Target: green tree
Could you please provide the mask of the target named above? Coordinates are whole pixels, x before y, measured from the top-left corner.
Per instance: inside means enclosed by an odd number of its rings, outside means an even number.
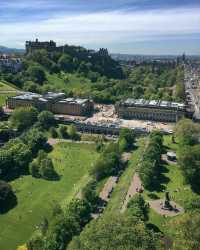
[[[148,218],[148,208],[147,204],[146,204],[144,199],[141,194],[136,194],[129,202],[127,206],[127,214],[132,218],[141,219],[139,220],[146,221]]]
[[[43,127],[41,128],[48,129],[53,126],[55,125],[55,121],[53,113],[48,111],[42,111],[38,116],[38,120],[39,124]]]
[[[46,79],[46,75],[45,72],[41,66],[37,65],[32,65],[34,66],[30,66],[27,71],[28,75],[30,76],[31,80],[39,84],[43,84]]]
[[[184,119],[182,120],[181,120],[177,123],[175,131],[175,135],[179,142],[183,145],[193,145],[199,143],[200,137],[200,125],[193,122],[189,119]]]
[[[37,117],[38,113],[37,109],[33,107],[25,107],[27,108],[22,107],[21,108],[17,108],[12,114],[10,118],[11,125],[16,128],[20,131],[22,131],[29,128],[37,121]]]
[[[173,222],[171,223],[174,228],[176,229],[175,232],[173,247],[174,250],[194,250],[192,249],[199,250],[200,248],[200,232],[198,229],[200,226],[200,217],[199,213],[188,213],[177,219]]]
[[[105,219],[93,220],[90,224],[86,226],[84,230],[79,237],[74,237],[72,241],[69,245],[67,249],[70,250],[75,250],[79,249],[83,250],[96,249],[122,250],[120,249],[133,250],[156,250],[161,249],[159,239],[154,236],[151,232],[147,230],[142,222],[134,221],[121,215],[114,216],[109,216],[109,219]]]
[[[7,211],[11,208],[16,204],[16,197],[13,192],[12,188],[9,184],[4,181],[1,181],[0,179],[0,213],[3,213]]]

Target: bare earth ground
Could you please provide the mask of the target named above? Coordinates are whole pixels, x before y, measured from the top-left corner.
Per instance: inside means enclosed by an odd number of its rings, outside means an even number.
[[[135,173],[133,177],[132,181],[127,194],[122,207],[121,212],[123,213],[126,209],[128,203],[131,198],[137,193],[138,193],[138,190],[143,189],[142,183],[139,177],[138,173]]]
[[[59,139],[49,138],[48,140],[48,144],[52,146],[59,143],[64,142],[71,142],[79,144],[93,144],[96,142],[92,141],[75,141],[64,139]]]
[[[180,206],[174,202],[172,201],[170,201],[171,205],[178,210],[174,211],[176,210],[169,211],[171,210],[165,210],[160,207],[162,207],[161,203],[165,202],[164,201],[163,199],[159,199],[159,200],[148,201],[148,202],[150,206],[150,208],[151,208],[159,214],[165,216],[169,216],[171,217],[184,213],[184,209]]]

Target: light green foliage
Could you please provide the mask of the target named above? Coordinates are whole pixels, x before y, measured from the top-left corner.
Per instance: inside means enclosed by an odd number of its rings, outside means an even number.
[[[106,249],[113,250],[115,249],[120,250],[124,249],[129,250],[155,250],[161,249],[159,245],[159,240],[155,238],[152,233],[147,230],[142,222],[133,221],[119,214],[120,215],[110,216],[109,220],[101,219],[92,221],[90,224],[86,226],[84,230],[79,237],[75,237],[72,241],[67,249],[70,250],[75,250],[79,249],[83,250],[98,249]]]
[[[174,239],[173,249],[176,250],[192,250],[194,249],[199,250],[200,248],[200,231],[198,230],[200,226],[200,217],[199,213],[189,213],[191,214],[186,214],[181,217],[182,218],[178,218],[172,223],[172,226],[176,228],[176,233]]]
[[[10,121],[12,126],[20,131],[22,131],[31,127],[37,120],[38,111],[33,107],[20,107],[22,108],[17,108],[12,114],[10,118]]]

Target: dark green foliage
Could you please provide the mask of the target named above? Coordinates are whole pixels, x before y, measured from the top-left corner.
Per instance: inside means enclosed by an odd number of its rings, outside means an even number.
[[[32,65],[34,66],[30,66],[27,71],[27,73],[32,81],[33,81],[39,84],[43,84],[46,79],[45,72],[41,66],[37,65]]]
[[[0,149],[0,177],[3,179],[11,179],[16,177],[27,172],[27,167],[32,158],[32,154],[29,148],[19,139],[13,139],[15,140],[10,140],[5,146]]]
[[[98,197],[98,196],[96,192],[96,188],[97,182],[93,180],[91,181],[83,188],[82,193],[82,198],[88,202],[88,204],[90,204],[92,210],[96,208],[97,207]]]
[[[197,145],[193,146],[181,146],[178,152],[178,161],[181,168],[183,174],[187,183],[191,184],[193,188],[195,188],[199,193],[200,189],[200,145]]]
[[[141,194],[136,194],[129,202],[127,206],[127,214],[130,218],[142,220],[140,221],[146,221],[148,218],[148,208],[147,204],[146,204],[144,199]]]
[[[36,128],[33,128],[31,129],[22,135],[22,139],[24,142],[24,143],[28,145],[31,150],[34,156],[35,155],[36,155],[38,151],[45,148],[47,141],[47,139],[43,132]]]
[[[180,166],[186,182],[189,183],[196,192],[200,192],[200,143],[199,145],[200,139],[200,128],[199,124],[194,123],[190,120],[188,119],[184,119],[180,121],[179,122],[176,127],[176,139],[177,137],[179,143],[178,154],[178,161]]]
[[[108,217],[110,218],[95,220],[88,225],[86,227],[79,237],[74,237],[72,241],[69,245],[67,249],[70,250],[77,250],[79,249],[84,250],[99,249],[120,250],[124,249],[129,250],[156,250],[161,249],[159,240],[155,238],[151,232],[147,230],[142,222],[130,220],[130,219],[119,214]]]
[[[52,161],[45,152],[41,150],[40,152],[39,150],[38,157],[30,164],[29,169],[30,173],[33,177],[46,179],[47,180],[54,180],[58,178],[58,176],[54,169],[53,163]]]
[[[42,128],[47,129],[48,129],[53,126],[55,125],[55,121],[53,113],[52,113],[48,111],[42,111],[38,116],[38,121]]]
[[[16,205],[16,197],[13,192],[12,189],[12,188],[9,184],[5,182],[0,180],[0,213],[2,213],[6,212],[15,205]]]
[[[131,130],[127,128],[122,128],[120,131],[119,144],[120,142],[121,149],[122,151],[130,149],[132,147],[135,140],[135,136],[132,130]]]
[[[50,128],[50,133],[52,138],[57,138],[58,136],[57,130],[53,127]]]
[[[11,124],[12,126],[16,128],[20,131],[22,131],[31,127],[37,120],[38,110],[33,107],[23,107],[19,108],[16,108],[18,109],[14,110],[10,118]]]
[[[74,125],[70,125],[69,127],[68,125],[67,132],[67,133],[69,137],[69,139],[75,140],[79,140],[80,138],[79,133],[78,135],[77,130],[75,126]]]
[[[145,149],[141,163],[140,162],[139,173],[143,184],[147,189],[151,188],[157,184],[158,178],[160,174],[160,164],[161,156],[163,148],[163,140],[162,135],[158,132],[154,132],[150,135],[148,144]]]
[[[66,139],[68,138],[68,134],[67,127],[63,125],[61,125],[58,130],[59,135],[61,138]]]

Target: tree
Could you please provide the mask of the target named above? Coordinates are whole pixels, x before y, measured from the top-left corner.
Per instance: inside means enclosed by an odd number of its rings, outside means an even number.
[[[194,250],[192,249],[199,250],[200,248],[200,231],[198,230],[200,227],[200,217],[199,213],[188,213],[171,223],[174,228],[175,226],[175,230],[176,228],[174,240],[173,247],[174,250]]]
[[[37,82],[35,83],[43,84],[46,79],[46,77],[45,72],[41,66],[37,65],[32,65],[34,66],[30,66],[27,71],[28,75],[30,76],[31,80]]]
[[[37,109],[33,107],[22,107],[20,108],[16,108],[18,109],[14,110],[10,118],[11,124],[12,126],[16,128],[20,131],[21,131],[25,130],[29,128],[37,121],[37,117],[38,113]]]
[[[132,130],[127,128],[123,128],[121,129],[120,130],[120,134],[119,141],[125,139],[127,144],[127,148],[125,149],[128,149],[133,146],[134,140],[135,140],[135,136]]]
[[[55,125],[55,121],[53,113],[49,111],[42,111],[38,116],[38,120],[39,124],[43,127],[41,128],[48,129],[53,126]]]
[[[193,145],[199,143],[200,139],[200,125],[193,122],[189,119],[182,119],[177,123],[175,131],[175,134],[179,141],[182,145]]]
[[[33,177],[46,179],[47,180],[53,180],[58,178],[58,176],[54,168],[53,163],[51,158],[49,158],[47,154],[42,150],[41,149],[38,153],[38,157],[31,163],[29,167],[30,173],[31,173]]]
[[[146,204],[144,199],[141,194],[136,194],[129,202],[127,206],[127,210],[128,216],[132,217],[130,218],[135,218],[139,219],[143,221],[146,221],[148,218],[148,208],[147,204]]]
[[[58,130],[58,132],[60,136],[60,137],[65,139],[68,138],[68,134],[67,127],[63,125],[61,125]]]
[[[68,136],[73,140],[77,140],[79,137],[79,135],[78,135],[76,127],[74,125],[70,125],[67,130]]]
[[[47,139],[43,132],[36,128],[33,128],[31,129],[22,135],[22,139],[24,142],[24,143],[28,145],[31,150],[34,156],[35,155],[36,155],[38,151],[45,148],[47,141]]]
[[[178,152],[178,161],[181,168],[183,174],[187,183],[191,184],[194,189],[199,192],[200,192],[200,145],[196,145],[194,146],[185,146],[180,148]]]
[[[67,54],[63,54],[58,61],[58,66],[59,64],[60,69],[66,72],[72,72],[73,68],[72,58],[68,55]]]
[[[50,128],[50,133],[52,137],[53,138],[57,138],[58,136],[57,130],[53,127]]]
[[[16,197],[13,192],[12,189],[12,188],[9,184],[5,182],[0,180],[0,213],[3,213],[7,211],[11,208],[16,204]]]
[[[74,237],[68,247],[68,250],[75,250],[79,249],[83,250],[96,249],[105,249],[114,250],[119,249],[119,250],[123,249],[130,250],[156,250],[161,249],[159,239],[154,236],[152,232],[148,231],[145,226],[141,221],[134,221],[119,214],[120,215],[112,215],[108,218],[104,219],[93,220],[90,224],[86,226],[84,230],[79,237]]]

